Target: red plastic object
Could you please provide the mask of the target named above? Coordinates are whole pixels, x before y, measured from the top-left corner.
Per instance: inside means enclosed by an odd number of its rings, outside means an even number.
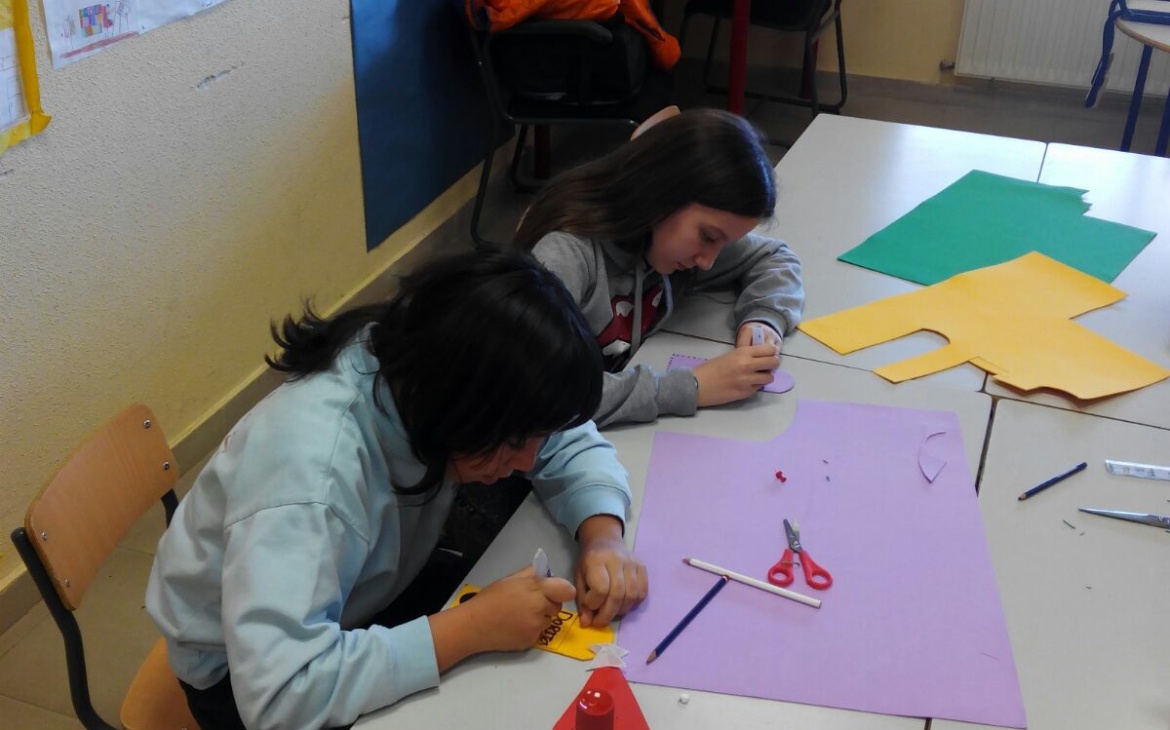
[[[649,727],[624,675],[618,667],[604,667],[592,671],[589,679],[554,726],[553,730],[649,730]],[[589,705],[589,709],[583,711],[582,703]],[[609,713],[604,711],[608,700]],[[592,722],[609,723],[605,724],[587,724]]]
[[[787,481],[782,471],[777,471],[775,474],[776,478],[783,483]]]
[[[586,688],[579,694],[575,705],[576,711],[576,721],[575,730],[614,730],[614,702],[612,696],[604,690]]]

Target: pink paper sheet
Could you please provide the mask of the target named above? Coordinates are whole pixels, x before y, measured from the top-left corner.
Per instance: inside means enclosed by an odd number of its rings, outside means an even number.
[[[795,384],[791,375],[776,369],[773,382],[763,387],[763,391],[775,393],[784,393],[792,389]],[[680,368],[693,369],[708,359],[675,353],[671,356],[666,369],[671,370]]]
[[[656,433],[634,548],[649,570],[652,591],[643,606],[621,622],[618,643],[643,659],[710,586],[712,576],[680,562],[691,556],[763,580],[784,549],[782,519],[798,522],[804,547],[835,579],[827,591],[810,590],[800,574],[789,588],[824,601],[818,610],[732,581],[652,665],[631,661],[627,674],[632,681],[905,716],[941,718],[1023,728],[1026,720],[1012,653],[957,417],[953,413],[802,400],[790,431],[769,442],[750,442],[663,432]],[[925,434],[937,473],[928,481],[919,462]],[[776,480],[775,471],[784,470],[786,482]]]

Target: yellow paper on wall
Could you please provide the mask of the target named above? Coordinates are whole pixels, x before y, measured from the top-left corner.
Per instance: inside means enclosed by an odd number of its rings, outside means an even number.
[[[10,146],[42,131],[51,118],[42,112],[33,43],[26,0],[0,0],[0,155]]]
[[[580,625],[579,616],[576,612],[563,609],[552,620],[535,644],[535,648],[584,661],[593,659],[595,654],[590,645],[613,643],[615,635],[614,629],[610,626],[600,627],[584,627]],[[479,587],[465,584],[448,607],[461,603],[474,597],[479,591]]]
[[[1140,388],[1170,377],[1170,371],[1110,341],[1070,320],[1077,315],[1115,303],[1126,296],[1121,290],[1034,251],[1009,262],[957,275],[935,285],[801,323],[800,329],[842,354],[925,330],[947,337],[949,344],[931,352],[874,370],[892,383],[919,377],[967,362],[988,371],[996,381],[1023,391],[1049,387],[1082,399],[1094,399]]]

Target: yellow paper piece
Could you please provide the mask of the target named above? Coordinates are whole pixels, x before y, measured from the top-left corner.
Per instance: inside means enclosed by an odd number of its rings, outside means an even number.
[[[580,625],[578,613],[563,608],[552,620],[535,644],[535,648],[584,661],[591,660],[595,655],[590,645],[613,643],[615,636],[614,630],[611,626],[599,627],[584,627]],[[479,587],[465,584],[449,605],[456,605],[470,599],[480,591]]]
[[[842,355],[926,329],[949,339],[949,344],[931,352],[876,369],[876,373],[894,383],[930,374],[967,362],[989,372],[996,381],[1023,391],[1049,387],[1082,399],[1093,399],[1137,389],[1170,377],[1170,371],[1153,363],[1073,322],[1071,318],[1121,300],[1126,294],[1106,283],[1034,251],[1009,262],[957,275],[935,285],[802,323],[799,328]]]

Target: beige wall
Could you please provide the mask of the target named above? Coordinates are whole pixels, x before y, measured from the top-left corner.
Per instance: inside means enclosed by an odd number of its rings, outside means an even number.
[[[31,2],[44,109],[54,117],[45,132],[0,156],[0,294],[5,318],[0,356],[0,463],[4,464],[0,487],[0,591],[20,564],[6,537],[56,463],[100,423],[133,400],[151,404],[174,445],[261,372],[269,319],[297,309],[301,296],[312,296],[321,309],[330,310],[362,287],[474,194],[467,178],[371,254],[366,252],[355,110],[348,0],[235,0],[172,24],[60,70],[50,68],[40,3]]]

